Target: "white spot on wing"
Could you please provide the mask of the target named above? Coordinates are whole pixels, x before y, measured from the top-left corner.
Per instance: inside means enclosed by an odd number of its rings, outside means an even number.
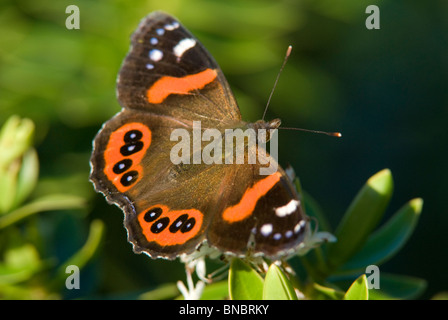
[[[273,225],[271,224],[264,224],[260,229],[260,231],[264,236],[268,236],[272,233],[273,229]]]
[[[286,205],[275,209],[275,212],[278,217],[284,217],[291,214],[292,213],[297,209],[300,203],[298,200],[293,199],[287,204]]]
[[[149,53],[149,58],[154,61],[160,61],[163,57],[163,52],[161,50],[155,49],[151,49]]]
[[[295,225],[294,229],[294,233],[298,234],[301,230],[304,226],[305,227],[306,224],[305,220],[301,220],[298,224]]]
[[[186,51],[192,48],[196,45],[196,41],[194,39],[190,38],[184,38],[186,39],[182,39],[173,49],[173,51],[178,60],[179,60]]]
[[[176,21],[174,21],[170,24],[165,25],[165,30],[170,31],[171,31],[179,27],[179,23]]]

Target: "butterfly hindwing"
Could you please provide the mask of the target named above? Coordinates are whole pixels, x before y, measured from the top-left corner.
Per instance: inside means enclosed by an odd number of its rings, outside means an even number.
[[[243,164],[236,167],[233,173],[228,175],[226,183],[227,188],[221,194],[221,200],[216,214],[212,220],[207,235],[208,242],[222,251],[235,254],[239,256],[256,255],[263,255],[276,258],[289,253],[303,241],[306,231],[307,219],[304,213],[299,196],[283,170],[279,166],[277,171],[269,175],[260,175],[260,165]],[[276,161],[268,155],[268,161]]]

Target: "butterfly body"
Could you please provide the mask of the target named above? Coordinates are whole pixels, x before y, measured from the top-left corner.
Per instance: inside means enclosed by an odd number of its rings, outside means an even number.
[[[279,119],[249,123],[243,121],[237,104],[222,71],[212,57],[194,36],[189,33],[176,19],[162,12],[155,12],[144,18],[131,38],[131,49],[124,61],[117,80],[117,94],[122,110],[103,125],[95,139],[91,162],[91,178],[97,191],[104,194],[108,202],[118,205],[125,213],[124,223],[135,252],[143,252],[154,258],[174,259],[182,254],[189,254],[205,243],[223,252],[240,256],[251,254],[276,258],[292,252],[302,243],[309,226],[294,186],[276,160],[246,136],[238,143],[231,135],[235,130],[255,132],[255,142],[259,141],[259,131],[266,131],[265,144],[271,137],[271,132],[281,124]],[[260,170],[274,163],[277,170],[269,174],[260,174]],[[189,142],[190,148],[182,148],[181,142]],[[238,163],[237,156],[239,151],[243,153]]]

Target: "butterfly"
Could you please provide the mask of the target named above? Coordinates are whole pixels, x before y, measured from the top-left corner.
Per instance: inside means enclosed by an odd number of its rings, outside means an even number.
[[[237,256],[258,255],[276,259],[291,253],[302,244],[309,229],[309,222],[294,184],[272,156],[243,139],[243,163],[211,163],[188,161],[173,161],[173,150],[180,142],[172,138],[175,130],[193,133],[195,124],[200,123],[201,133],[213,129],[223,137],[232,129],[260,129],[275,130],[280,124],[279,120],[250,123],[243,121],[237,103],[228,83],[217,63],[200,42],[176,19],[165,13],[157,11],[145,17],[131,37],[131,47],[121,67],[117,81],[117,98],[123,109],[104,124],[94,139],[90,179],[98,192],[103,193],[107,201],[120,207],[124,213],[124,224],[135,253],[145,253],[153,258],[174,259],[179,256],[191,254],[205,244],[223,253]],[[269,174],[260,174],[267,164],[275,164],[276,170]],[[215,152],[217,160],[227,158],[227,151]],[[197,153],[193,153],[181,159],[192,160]],[[255,162],[246,161],[253,155],[258,156]],[[198,151],[204,151],[203,140]],[[234,142],[230,149],[238,148]]]

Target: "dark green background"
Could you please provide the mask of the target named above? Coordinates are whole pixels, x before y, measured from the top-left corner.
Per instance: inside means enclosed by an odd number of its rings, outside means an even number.
[[[342,139],[291,131],[281,131],[279,157],[282,165],[291,164],[300,178],[304,189],[318,201],[334,226],[358,190],[371,175],[384,168],[390,168],[394,177],[395,191],[387,214],[391,214],[411,198],[422,197],[425,201],[422,215],[414,235],[398,255],[382,266],[381,270],[428,279],[428,288],[423,298],[428,298],[448,287],[447,248],[448,213],[446,209],[448,91],[448,52],[448,1],[394,0],[343,0],[261,1],[213,0],[175,1],[7,0],[0,3],[0,125],[12,114],[31,118],[36,124],[35,144],[40,157],[41,177],[35,196],[55,190],[83,196],[89,200],[89,215],[42,214],[50,225],[52,244],[57,247],[56,255],[62,260],[73,253],[85,240],[89,219],[100,218],[106,222],[106,234],[101,253],[83,274],[81,295],[108,297],[148,290],[162,283],[184,279],[182,266],[176,262],[154,261],[143,255],[133,254],[122,225],[122,215],[118,208],[107,205],[103,197],[95,193],[88,180],[91,141],[103,123],[121,109],[115,99],[115,81],[122,60],[128,51],[130,35],[144,15],[159,8],[174,15],[199,38],[214,56],[226,75],[239,102],[244,119],[254,121],[260,118],[288,44],[293,46],[292,55],[282,75],[268,112],[268,118],[280,117],[285,126],[343,132]],[[72,3],[78,5],[81,13],[80,30],[65,29],[65,8]],[[381,10],[381,30],[366,30],[366,6],[376,4]]]

